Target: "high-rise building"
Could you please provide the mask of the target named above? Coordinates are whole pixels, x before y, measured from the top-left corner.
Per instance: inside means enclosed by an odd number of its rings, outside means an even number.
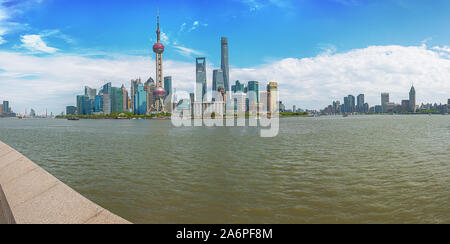
[[[164,95],[169,96],[173,95],[172,84],[172,76],[168,76],[164,77],[164,87],[166,94]]]
[[[388,108],[388,106],[387,106],[389,102],[389,93],[381,93],[381,100],[382,112],[387,112]]]
[[[341,108],[340,101],[333,101],[332,109],[332,113],[335,114],[339,113],[341,112]]]
[[[0,104],[0,117],[4,116],[3,115],[3,104]]]
[[[233,93],[240,92],[244,92],[244,89],[245,85],[240,83],[240,81],[238,80],[236,80],[235,85],[232,86],[231,89]]]
[[[382,113],[383,111],[383,106],[379,105],[377,105],[374,107],[374,111],[377,113]]]
[[[160,41],[159,15],[159,11],[158,10],[157,19],[157,42],[153,45],[153,50],[156,55],[156,86],[152,93],[153,98],[153,102],[151,106],[151,110],[157,113],[161,112],[165,112],[164,100],[165,94],[163,79],[163,60],[162,55],[164,51],[164,45]]]
[[[414,86],[412,86],[409,93],[409,108],[410,112],[415,113],[416,111],[416,94]]]
[[[344,97],[344,108],[343,112],[346,113],[348,113],[350,110],[350,106],[349,99],[348,97]]]
[[[85,86],[85,95],[89,97],[89,99],[94,100],[96,95],[96,89],[91,88],[87,86]]]
[[[244,92],[240,91],[236,92],[231,94],[231,99],[233,99],[234,103],[234,113],[241,114],[247,112],[247,108],[246,101],[247,96]],[[268,91],[267,93],[269,93]]]
[[[165,98],[165,103],[166,109],[165,107],[166,112],[172,112],[172,107],[173,107],[172,103],[174,100],[174,92],[172,89],[172,77],[170,76],[165,76],[164,79]]]
[[[278,104],[279,110],[279,112],[285,112],[286,111],[285,106],[282,102],[283,101],[279,101],[279,106]]]
[[[195,93],[190,93],[189,95],[190,99],[190,103],[191,115],[193,115],[193,108],[195,100]]]
[[[123,102],[124,102],[122,89],[117,87],[112,87],[111,106],[112,106],[111,109],[112,112],[124,112],[123,108],[124,106]]]
[[[206,100],[207,85],[206,72],[206,58],[202,57],[200,58],[196,58],[196,85],[195,98],[195,102],[201,102],[205,100]]]
[[[67,106],[66,109],[66,115],[76,115],[77,113],[77,108],[74,106]],[[30,111],[30,115],[31,117],[31,113]]]
[[[356,112],[362,113],[366,112],[364,110],[365,98],[364,94],[359,94],[357,97],[357,101]]]
[[[77,113],[78,115],[82,115],[84,114],[83,105],[83,100],[84,95],[77,95],[77,104],[76,102],[77,106],[76,105],[77,109]]]
[[[135,106],[134,104],[135,110],[135,114],[139,114],[142,115],[146,114],[147,110],[147,94],[144,89],[144,87],[141,83],[140,86],[139,84],[135,93],[135,99],[134,97]]]
[[[228,44],[228,40],[226,37],[222,37],[221,40],[221,68],[223,73],[223,77],[224,87],[226,94],[230,90],[229,83],[229,63]]]
[[[220,69],[217,69],[213,70],[213,77],[212,92],[217,91],[221,88],[223,88],[225,91],[224,79],[224,75],[222,70]]]
[[[99,113],[103,112],[103,107],[104,95],[102,94],[100,94],[95,96],[94,107],[94,111],[95,113]]]
[[[257,81],[249,81],[247,87],[247,97],[248,97],[250,102],[254,102],[258,103],[260,102],[259,95],[259,82]]]
[[[9,105],[9,101],[3,101],[2,106],[2,116],[8,116],[10,113]]]
[[[155,104],[156,96],[154,96],[153,91],[155,91],[156,87],[156,85],[153,79],[151,78],[149,78],[145,84],[144,87],[144,91],[146,91],[147,96],[146,101],[147,113],[149,114],[153,112],[151,111],[155,111],[154,107],[152,106]]]
[[[278,104],[278,86],[277,82],[269,82],[268,86],[267,84],[268,100],[268,110],[270,113],[274,113],[279,111]]]
[[[107,115],[110,114],[111,114],[111,109],[112,107],[111,102],[112,98],[111,100],[111,95],[109,94],[103,94],[103,113]]]
[[[139,84],[142,84],[140,77],[139,79],[133,80],[131,80],[130,97],[131,99],[130,104],[131,102],[131,106],[130,108],[133,113],[135,112],[134,103],[134,96],[137,90],[137,88]]]
[[[368,103],[364,103],[364,111],[362,112],[367,113],[369,112],[369,104]]]
[[[95,103],[96,89],[91,88],[87,86],[85,86],[85,92],[83,100],[84,106],[83,114],[86,115],[92,115],[94,111]]]
[[[123,104],[123,111],[128,111],[129,108],[128,105],[129,96],[128,98],[128,92],[124,85],[122,85],[121,90],[122,90]]]
[[[112,86],[111,82],[107,83],[103,86],[103,94],[112,94]]]
[[[94,103],[93,100],[89,99],[89,96],[87,95],[78,95],[77,98],[77,109],[78,115],[92,115],[93,113],[94,108],[93,107]]]
[[[349,106],[348,107],[348,111],[346,112],[350,113],[354,113],[356,111],[356,107],[355,98],[353,95],[348,95],[348,102]]]
[[[104,84],[102,91],[104,96],[103,95],[104,102],[103,100],[103,105],[104,109],[103,110],[104,114],[110,114],[112,111],[112,100],[111,102],[112,96],[112,86],[111,82]],[[106,107],[109,106],[109,108]]]
[[[401,103],[401,110],[404,111],[410,111],[410,109],[409,100],[402,100]]]

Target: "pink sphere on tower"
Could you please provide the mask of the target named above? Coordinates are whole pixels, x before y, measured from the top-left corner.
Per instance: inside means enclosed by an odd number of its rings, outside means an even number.
[[[153,51],[158,54],[162,54],[164,51],[164,46],[163,44],[158,42],[157,44],[156,42],[153,46]]]

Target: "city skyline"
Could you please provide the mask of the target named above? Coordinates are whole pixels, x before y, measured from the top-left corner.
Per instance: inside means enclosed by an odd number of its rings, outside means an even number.
[[[450,110],[450,98],[447,103],[427,103],[417,104],[417,94],[414,86],[412,85],[408,94],[408,99],[402,99],[400,104],[390,100],[390,96],[389,92],[382,92],[380,95],[380,103],[371,106],[365,102],[365,94],[359,94],[355,101],[355,96],[351,95],[345,96],[342,104],[340,100],[333,101],[330,105],[319,111],[322,115],[351,114],[364,114],[373,113],[377,114],[384,113],[410,114],[421,113],[436,113],[447,114]]]
[[[75,11],[65,10],[43,23],[40,15],[59,10],[64,3],[44,1],[0,1],[0,99],[7,100],[14,104],[14,111],[20,113],[33,107],[38,114],[47,108],[49,113],[59,114],[67,104],[74,104],[73,97],[80,93],[80,87],[87,86],[97,88],[110,81],[115,88],[125,84],[127,90],[130,79],[140,77],[145,80],[149,77],[155,77],[155,62],[151,48],[155,41],[154,28],[157,20],[147,17],[154,15],[158,6],[163,14],[164,24],[161,28],[161,38],[166,47],[164,73],[173,77],[173,87],[187,96],[192,91],[195,80],[195,57],[206,57],[207,89],[213,87],[213,70],[223,69],[221,51],[216,45],[223,35],[228,37],[227,47],[229,63],[229,87],[238,79],[242,82],[259,81],[261,85],[275,80],[279,85],[280,99],[288,107],[311,109],[321,109],[332,100],[341,100],[343,94],[365,94],[365,100],[370,104],[378,104],[380,92],[389,91],[391,100],[400,101],[405,98],[403,93],[404,87],[413,85],[421,91],[416,103],[446,103],[450,92],[449,74],[450,66],[450,52],[448,34],[440,28],[442,19],[449,18],[440,11],[450,4],[439,0],[428,5],[423,1],[412,1],[405,7],[397,3],[346,1],[325,1],[321,3],[282,1],[232,1],[226,12],[234,11],[236,16],[226,25],[224,16],[218,14],[216,19],[198,20],[200,8],[188,7],[186,14],[176,18],[179,9],[172,1],[128,4],[123,14],[138,8],[148,11],[144,21],[133,18],[112,31],[109,27],[92,36],[88,36],[97,22],[107,21],[94,19],[93,26],[85,29],[86,23],[71,26],[69,22],[75,20]],[[402,38],[387,36],[376,38],[361,30],[345,40],[339,40],[339,35],[329,31],[326,36],[330,41],[325,42],[312,32],[290,31],[297,24],[308,22],[326,29],[339,24],[340,30],[351,20],[360,20],[366,24],[377,19],[376,14],[389,6],[398,16],[386,15],[387,22],[403,17],[424,16],[421,9],[436,9],[435,15],[428,20],[411,20],[415,23],[421,23],[419,30],[406,23],[389,26],[377,25],[373,33],[401,30],[404,34]],[[107,6],[102,1],[90,4],[67,2],[76,9],[84,8],[89,19],[92,9],[99,6],[114,9],[124,4],[119,1]],[[289,21],[280,16],[302,7],[315,9],[315,14],[324,18],[294,14]],[[260,24],[268,24],[263,31],[256,23],[254,28],[246,28],[250,22],[260,21],[263,16],[268,19]],[[208,5],[212,13],[217,12],[222,3]],[[367,17],[355,16],[354,10],[368,11]],[[63,23],[59,23],[61,13],[70,15]],[[288,46],[285,39],[299,40],[303,40]],[[273,16],[263,15],[271,9],[275,12]],[[238,23],[244,24],[242,28],[232,28]],[[333,23],[323,23],[327,16]],[[131,34],[126,31],[127,27],[134,29]],[[343,21],[336,15],[345,16]],[[177,35],[183,25],[183,32]],[[250,38],[249,33],[256,35]],[[284,38],[289,34],[291,38]]]

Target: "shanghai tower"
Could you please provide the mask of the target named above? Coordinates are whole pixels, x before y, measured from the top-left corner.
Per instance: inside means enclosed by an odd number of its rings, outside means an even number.
[[[221,70],[222,68],[224,78],[223,79],[224,85],[224,89],[227,94],[230,89],[229,88],[229,64],[228,45],[228,40],[226,37],[222,37],[221,40]]]

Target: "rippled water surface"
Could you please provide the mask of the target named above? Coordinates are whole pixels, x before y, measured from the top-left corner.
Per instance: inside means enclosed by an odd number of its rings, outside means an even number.
[[[66,120],[0,119],[0,140],[10,145],[34,161],[67,184],[98,204],[135,223],[450,223],[450,116],[357,116],[353,117],[288,118],[280,120],[280,134],[274,138],[260,138],[258,128],[174,128],[169,121],[125,120],[90,120],[70,121]]]

